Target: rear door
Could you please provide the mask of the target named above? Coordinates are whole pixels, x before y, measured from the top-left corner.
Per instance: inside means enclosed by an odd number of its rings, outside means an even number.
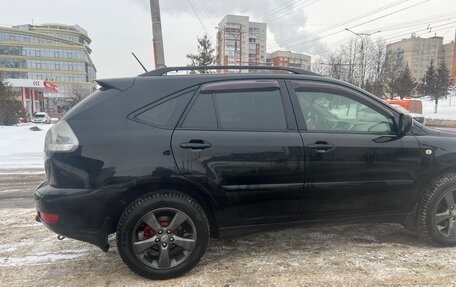
[[[356,91],[340,85],[321,82],[303,81],[290,81],[289,86],[291,91],[298,122],[305,148],[306,158],[306,176],[305,195],[300,213],[303,219],[314,219],[395,213],[403,213],[411,210],[413,202],[412,198],[417,187],[418,173],[420,166],[420,153],[418,141],[411,135],[401,136],[397,131],[397,115],[379,103]]]
[[[178,168],[184,176],[200,184],[215,197],[221,211],[221,217],[225,226],[268,223],[292,220],[296,219],[302,193],[304,180],[304,154],[302,142],[293,114],[289,97],[283,82],[274,80],[245,80],[209,83],[203,86],[193,99],[175,131],[172,138],[172,148]]]

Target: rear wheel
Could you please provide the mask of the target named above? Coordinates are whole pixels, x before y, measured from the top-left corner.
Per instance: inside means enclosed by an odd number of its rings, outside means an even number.
[[[420,205],[418,217],[418,228],[421,236],[427,241],[435,245],[448,246],[456,246],[456,174],[447,174],[436,179],[427,190]]]
[[[117,228],[117,237],[119,252],[124,262],[134,271],[140,275],[153,279],[167,279],[179,276],[188,271],[196,265],[205,252],[209,239],[209,230],[208,221],[203,210],[195,200],[188,196],[177,192],[170,191],[147,195],[137,200],[129,206],[122,216]]]

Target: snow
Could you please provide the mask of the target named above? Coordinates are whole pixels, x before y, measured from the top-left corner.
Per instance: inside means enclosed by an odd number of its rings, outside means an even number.
[[[23,124],[25,125],[11,126],[0,126],[0,170],[19,169],[44,169],[43,156],[44,143],[46,132],[53,125],[45,124]],[[29,129],[34,126],[38,126],[41,130],[35,132]]]
[[[423,100],[423,113],[425,117],[426,118],[446,120],[456,120],[456,96],[451,97],[451,106],[450,103],[450,97],[446,98],[448,99],[443,99],[439,100],[437,113],[434,113],[434,105],[435,105],[434,101],[430,100]]]
[[[77,258],[83,256],[88,255],[88,250],[67,250],[60,253],[45,253],[33,255],[28,255],[21,257],[0,257],[0,266],[21,266],[26,265],[47,264],[52,263],[59,260],[69,260]]]

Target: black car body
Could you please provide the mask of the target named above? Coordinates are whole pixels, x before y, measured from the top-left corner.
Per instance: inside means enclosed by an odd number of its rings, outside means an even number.
[[[207,218],[211,236],[223,238],[283,225],[329,222],[368,221],[398,222],[419,231],[420,205],[432,181],[456,173],[456,134],[430,129],[412,121],[411,117],[400,113],[378,98],[350,84],[298,70],[291,70],[294,74],[251,74],[208,74],[168,76],[155,71],[137,77],[96,81],[102,87],[68,112],[48,135],[45,162],[47,179],[35,192],[38,217],[48,228],[60,235],[92,243],[106,251],[108,247],[107,235],[119,231],[119,219],[130,216],[127,211],[136,200],[154,192],[168,191],[187,196],[199,205]],[[64,150],[54,149],[50,145],[68,142],[71,131],[76,138]],[[168,278],[184,271],[169,276],[136,270],[140,274],[153,278]],[[448,243],[452,243],[451,227],[448,222]],[[158,264],[151,259],[150,269]]]

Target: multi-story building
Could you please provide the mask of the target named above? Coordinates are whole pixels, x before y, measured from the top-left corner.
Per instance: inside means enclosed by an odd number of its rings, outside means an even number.
[[[264,65],[266,62],[266,42],[267,26],[265,23],[249,22],[249,16],[227,15],[221,20],[218,26],[217,39],[217,65]]]
[[[311,56],[305,54],[288,51],[275,51],[267,54],[267,64],[274,66],[281,66],[294,67],[309,70],[311,69]]]
[[[52,112],[57,112],[58,107],[64,106],[65,99],[75,94],[88,93],[94,89],[95,85],[92,81],[96,78],[96,69],[90,57],[91,51],[89,46],[91,41],[86,31],[77,25],[47,24],[34,26],[26,24],[12,27],[0,27],[0,71],[5,79],[23,79],[47,81],[56,84],[58,88],[58,94],[44,94],[44,101],[48,101],[45,106]]]
[[[455,43],[453,42],[447,44],[443,44],[443,37],[433,36],[435,37],[425,38],[417,37],[412,34],[411,38],[401,40],[387,45],[387,49],[393,58],[401,58],[402,63],[404,66],[408,64],[412,74],[416,81],[420,81],[423,77],[427,68],[432,61],[435,66],[438,66],[441,61],[444,61],[448,67],[450,72],[450,77],[454,80],[456,80],[456,68]]]

